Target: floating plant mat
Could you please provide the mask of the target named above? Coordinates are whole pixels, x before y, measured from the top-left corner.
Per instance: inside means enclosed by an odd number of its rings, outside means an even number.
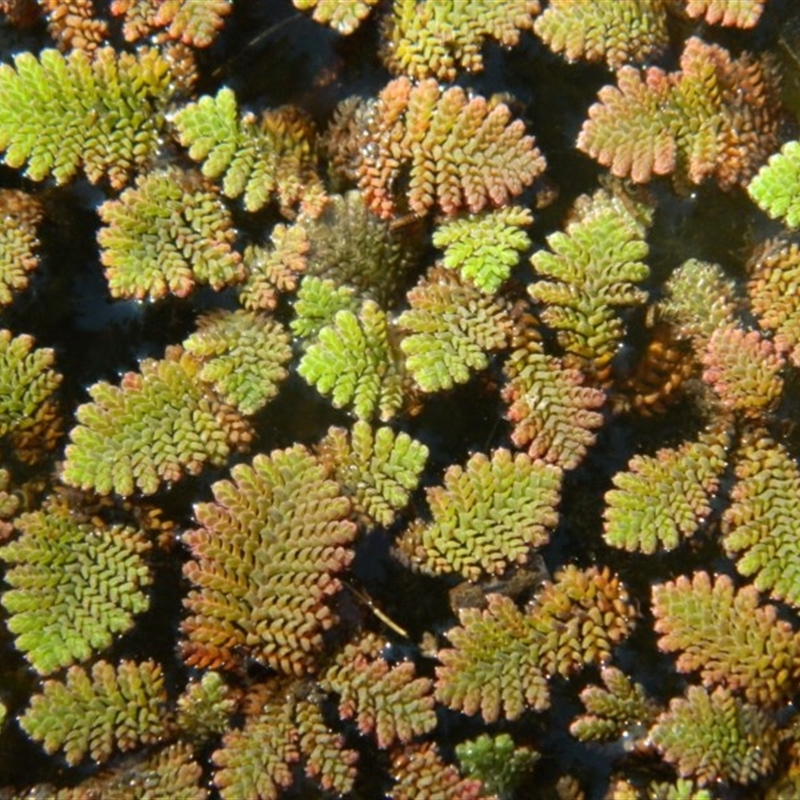
[[[797,21],[782,0],[549,0],[375,0],[117,1],[0,1],[0,610],[0,797],[369,798],[784,798],[800,795],[800,740],[793,702],[800,686],[800,435],[796,429],[800,382],[800,144],[796,139]]]

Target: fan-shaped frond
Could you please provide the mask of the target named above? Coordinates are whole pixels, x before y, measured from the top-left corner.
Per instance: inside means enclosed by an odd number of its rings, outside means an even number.
[[[127,182],[132,172],[143,167],[159,148],[159,136],[164,123],[163,110],[170,95],[168,65],[153,48],[136,56],[106,47],[97,50],[92,57],[82,50],[74,50],[66,57],[55,50],[43,50],[38,59],[27,51],[15,56],[14,65],[0,64],[0,149],[5,151],[4,162],[11,167],[21,167],[27,162],[26,175],[35,181],[51,176],[59,183],[69,181],[81,167],[93,184],[106,176],[113,187],[119,188]]]
[[[213,484],[215,502],[197,504],[195,514],[202,527],[184,534],[184,541],[193,556],[183,570],[195,587],[183,601],[189,614],[181,626],[188,637],[182,647],[187,660],[192,665],[232,668],[245,654],[285,673],[301,675],[313,668],[322,646],[322,632],[336,621],[327,600],[341,589],[336,574],[345,568],[354,556],[349,546],[355,537],[355,525],[347,519],[351,505],[318,462],[304,447],[299,446],[254,457],[252,465],[240,464],[231,470],[233,480]]]
[[[113,492],[127,496],[139,491],[145,494],[155,494],[162,482],[178,480],[186,474],[198,474],[205,465],[222,465],[236,446],[249,441],[249,430],[240,415],[214,398],[204,387],[198,376],[201,365],[194,357],[173,347],[162,360],[147,359],[141,362],[140,372],[127,372],[118,387],[102,381],[89,388],[92,402],[81,405],[76,412],[77,424],[71,431],[62,477],[66,483],[103,494]]]
[[[243,310],[231,311],[218,310],[199,317],[197,331],[186,339],[183,346],[202,363],[197,378],[212,385],[215,392],[226,403],[246,415],[254,414],[278,393],[279,385],[288,375],[285,365],[292,356],[290,338],[285,328],[272,317]]]
[[[110,647],[115,635],[124,633],[133,626],[133,617],[149,608],[149,599],[145,591],[152,581],[152,575],[143,556],[151,547],[139,531],[129,527],[82,524],[73,519],[67,507],[52,503],[47,509],[22,515],[14,523],[22,535],[0,549],[0,560],[6,563],[5,581],[11,588],[2,594],[2,603],[9,615],[7,627],[15,636],[15,644],[39,674],[49,674],[76,661],[87,661],[94,652]]]
[[[297,110],[291,107],[266,111],[258,122],[252,115],[240,114],[234,93],[229,88],[223,88],[214,96],[205,96],[183,107],[176,113],[173,121],[182,145],[188,148],[190,157],[196,161],[202,161],[202,173],[209,178],[222,178],[222,188],[225,195],[231,198],[242,196],[247,211],[256,211],[276,198],[284,215],[293,216],[296,205],[312,213],[318,213],[324,203],[324,191],[316,170],[316,160],[313,150],[313,129],[310,122]]]
[[[36,197],[20,190],[2,189],[0,193],[0,219],[13,219],[15,224],[4,224],[0,230],[0,305],[7,305],[12,302],[14,293],[23,289],[28,285],[30,272],[36,269],[39,263],[38,252],[39,243],[37,229],[44,216],[44,210]]]
[[[678,669],[684,672],[699,670],[704,684],[710,687],[719,684],[741,691],[750,702],[775,705],[783,702],[796,691],[800,677],[800,634],[794,632],[789,622],[778,619],[777,607],[770,605],[760,606],[758,592],[752,584],[736,591],[730,578],[724,575],[717,576],[713,582],[707,572],[698,572],[690,580],[686,575],[653,588],[653,610],[656,632],[661,634],[658,647],[665,652],[680,652],[677,662]]]
[[[539,0],[510,0],[499,4],[491,0],[398,0],[394,3],[392,16],[387,19],[384,32],[386,39],[383,58],[392,73],[405,73],[413,79],[435,77],[441,80],[453,81],[459,70],[478,72],[483,69],[482,46],[486,39],[493,39],[505,47],[514,47],[518,42],[522,31],[532,30],[533,18],[540,10]]]
[[[562,53],[570,60],[605,61],[611,68],[616,69],[627,63],[645,63],[652,60],[668,47],[669,41],[664,0],[618,0],[614,2],[584,3],[571,0],[552,0],[534,25],[535,31],[554,53]]]
[[[19,720],[21,728],[35,740],[41,742],[49,754],[63,749],[66,761],[71,765],[78,764],[88,753],[95,762],[107,761],[116,749],[123,751],[159,741],[168,731],[169,721],[165,714],[166,692],[161,666],[152,661],[141,662],[123,661],[117,666],[99,660],[88,674],[82,667],[72,665],[67,672],[65,681],[46,680],[41,693],[34,695],[28,708]]]
[[[451,466],[444,475],[444,485],[428,489],[427,496],[433,520],[426,524],[419,520],[405,531],[397,545],[422,569],[436,573],[457,572],[472,581],[484,576],[502,574],[510,564],[525,564],[534,548],[545,544],[558,521],[556,509],[560,499],[562,472],[558,467],[539,461],[532,461],[525,453],[514,456],[506,449],[497,449],[488,457],[482,453],[472,455],[465,467]]]
[[[107,201],[97,210],[104,224],[97,236],[111,293],[113,297],[158,298],[169,292],[181,297],[187,295],[198,284],[208,284],[216,291],[245,278],[240,255],[232,249],[235,232],[230,214],[213,189],[200,175],[173,167],[148,173],[138,178],[134,187],[125,190],[119,198]]]
[[[379,0],[292,0],[295,7],[304,11],[313,9],[313,19],[319,23],[328,25],[342,35],[348,35],[354,32]]]

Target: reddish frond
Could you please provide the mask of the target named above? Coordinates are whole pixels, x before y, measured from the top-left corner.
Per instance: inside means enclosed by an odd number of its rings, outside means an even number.
[[[478,780],[462,778],[454,765],[445,763],[439,754],[436,743],[429,743],[408,745],[396,753],[392,760],[392,774],[396,782],[391,791],[387,796],[391,800],[482,800],[482,783]]]

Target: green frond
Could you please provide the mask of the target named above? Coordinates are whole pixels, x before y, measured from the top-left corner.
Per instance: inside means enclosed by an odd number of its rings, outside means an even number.
[[[405,333],[399,346],[405,356],[405,367],[418,387],[424,392],[436,392],[468,381],[473,373],[489,366],[489,352],[500,350],[509,345],[514,325],[510,310],[502,300],[482,292],[474,286],[461,280],[458,275],[435,266],[407,295],[410,308],[402,313],[396,323]]]
[[[732,324],[718,329],[713,333],[702,356],[702,362],[704,367],[703,380],[713,388],[723,407],[753,420],[761,417],[777,404],[783,392],[783,380],[779,374],[785,365],[785,359],[772,342],[762,336],[759,331],[747,331]]]
[[[153,580],[144,556],[151,547],[139,531],[128,527],[81,524],[74,519],[67,507],[53,504],[44,510],[21,515],[14,523],[22,535],[0,549],[0,561],[6,562],[5,581],[11,588],[2,594],[2,604],[10,616],[6,625],[15,638],[15,644],[38,673],[46,675],[77,661],[87,661],[94,653],[110,646],[116,636],[132,628],[134,616],[145,611],[150,605],[146,590]]]
[[[207,284],[217,291],[246,277],[240,255],[232,249],[236,234],[230,214],[215,192],[199,174],[173,167],[144,174],[137,179],[135,186],[124,191],[118,199],[108,200],[99,207],[98,212],[104,224],[96,234],[112,297],[157,299],[170,292],[180,297],[188,295],[197,284]]]
[[[388,68],[396,74],[404,73],[413,79],[434,77],[446,81],[453,81],[460,70],[470,73],[480,72],[483,68],[481,49],[487,39],[495,41],[507,49],[518,43],[522,31],[530,31],[533,26],[533,18],[540,10],[539,0],[510,0],[499,4],[491,0],[398,0],[393,5],[393,14],[386,20],[384,34],[386,40],[383,55]]]
[[[747,191],[756,204],[772,218],[780,218],[789,228],[796,228],[800,223],[800,141],[793,140],[783,145],[780,152],[771,156],[767,164],[763,166],[747,186]]]
[[[736,567],[740,574],[751,577],[756,588],[769,593],[775,599],[800,607],[800,542],[796,533],[800,528],[800,471],[795,461],[784,448],[763,435],[745,443],[736,454],[736,482],[731,492],[731,502],[723,515],[723,544],[728,555],[736,559]]]
[[[600,411],[607,396],[600,389],[585,385],[582,373],[576,369],[565,367],[559,359],[543,353],[539,344],[532,342],[511,352],[502,369],[508,381],[501,394],[508,407],[506,416],[513,426],[510,438],[516,447],[526,449],[531,458],[540,459],[566,469],[572,469],[578,465],[596,439],[596,431],[603,423],[603,415]]]
[[[717,795],[707,789],[699,788],[694,781],[678,778],[674,782],[658,781],[651,781],[642,787],[638,780],[635,784],[624,778],[619,777],[613,780],[606,796],[607,800],[713,800]]]
[[[55,50],[42,50],[38,59],[29,52],[18,53],[12,65],[0,65],[0,149],[5,151],[4,161],[9,167],[20,168],[27,162],[26,176],[38,181],[51,176],[60,184],[70,180],[81,167],[92,184],[106,176],[114,188],[122,188],[133,172],[145,166],[158,150],[160,133],[164,123],[163,110],[170,97],[168,65],[154,49],[146,50],[137,56],[104,47],[90,55],[81,50],[73,50],[67,57]]]
[[[491,800],[482,793],[482,786],[479,780],[461,777],[457,769],[452,765],[444,762],[435,743],[427,742],[419,744],[411,744],[396,752],[392,760],[391,771],[395,782],[390,792],[386,795],[389,800],[469,800]]]
[[[313,132],[310,122],[297,110],[290,107],[266,111],[258,122],[253,115],[240,114],[233,91],[224,87],[214,96],[204,96],[180,109],[173,118],[181,144],[189,149],[189,157],[202,163],[202,173],[209,178],[221,178],[224,195],[231,198],[243,197],[244,207],[249,211],[259,210],[274,198],[278,201],[282,214],[292,217],[296,206],[317,213],[324,202],[324,191],[316,170],[316,160],[313,150]]]
[[[283,325],[272,317],[243,310],[230,311],[216,310],[199,317],[197,331],[184,341],[183,347],[200,361],[199,379],[210,384],[221,399],[244,415],[254,414],[267,404],[278,392],[279,386],[289,373],[285,366],[292,356],[290,337]]]
[[[298,700],[295,710],[295,720],[299,736],[299,747],[304,756],[306,774],[321,786],[323,790],[335,792],[339,796],[348,794],[352,790],[356,777],[357,752],[344,748],[344,737],[330,729],[318,704],[307,700]]]
[[[526,746],[517,746],[511,736],[506,732],[493,736],[483,733],[475,739],[456,744],[455,751],[465,777],[481,781],[483,790],[489,794],[509,799],[533,769],[540,757],[539,753]]]
[[[313,19],[317,22],[328,25],[342,35],[348,35],[354,32],[379,0],[291,0],[296,8],[303,11],[313,9]]]
[[[327,691],[337,694],[339,698],[339,714],[344,719],[354,719],[362,734],[375,736],[379,748],[386,749],[398,742],[407,743],[415,737],[430,732],[436,725],[431,679],[416,677],[414,664],[407,660],[391,666],[382,655],[384,644],[376,635],[367,633],[357,641],[346,646],[321,678],[320,685]]]
[[[665,0],[617,0],[611,3],[584,3],[571,0],[552,0],[534,25],[534,30],[552,51],[563,54],[570,62],[581,58],[591,62],[605,61],[613,70],[627,63],[645,63],[653,60],[665,50],[669,43]]]
[[[230,728],[223,737],[221,745],[212,755],[212,762],[216,767],[213,780],[223,800],[246,800],[253,797],[262,800],[277,800],[283,790],[293,784],[293,767],[300,759],[294,716],[294,699],[283,682],[277,682],[277,686],[267,689],[266,697],[259,698],[259,707],[256,713],[248,715],[243,728]]]
[[[117,667],[105,661],[98,661],[92,668],[90,676],[82,667],[72,665],[67,672],[65,681],[49,680],[44,682],[42,693],[34,695],[28,708],[19,720],[20,727],[34,740],[40,742],[49,755],[62,749],[68,765],[78,764],[87,754],[96,762],[102,763],[110,758],[115,749],[124,751],[159,741],[167,732],[169,723],[164,711],[167,699],[161,667],[153,661],[141,662],[121,661]]]
[[[562,473],[561,468],[539,461],[534,461],[524,454],[513,455],[502,447],[492,452],[490,457],[478,452],[470,458],[464,467],[452,466],[445,472],[444,485],[426,489],[432,518],[429,524],[418,521],[408,528],[398,542],[398,547],[423,569],[435,573],[457,572],[472,581],[484,576],[502,574],[510,565],[527,563],[533,549],[547,543],[550,532],[557,525]]]
[[[618,177],[629,177],[642,184],[657,175],[672,175],[677,186],[696,185],[711,177],[723,188],[747,184],[763,162],[777,148],[780,108],[775,71],[769,59],[760,59],[746,53],[734,60],[727,50],[692,36],[686,41],[677,72],[667,73],[657,66],[642,71],[626,65],[618,69],[616,86],[603,86],[578,136],[577,147],[606,166]]]
[[[420,226],[395,230],[386,220],[379,217],[366,206],[362,192],[350,191],[343,195],[332,195],[321,215],[305,224],[309,241],[308,274],[331,280],[339,287],[345,285],[353,287],[361,298],[372,298],[385,309],[397,300],[398,291],[406,285],[409,273],[418,269],[420,248],[417,233]]]
[[[367,205],[380,216],[388,218],[395,214],[401,183],[405,188],[405,173],[409,173],[407,187],[401,191],[411,213],[423,216],[438,206],[445,215],[454,215],[464,208],[475,214],[488,206],[502,206],[518,195],[544,171],[545,161],[521,120],[512,120],[509,107],[477,95],[470,96],[460,87],[443,88],[432,78],[415,84],[402,76],[389,83],[372,104],[366,120],[370,146],[360,153],[357,171]]]
[[[557,332],[558,341],[567,353],[581,362],[589,362],[598,373],[606,366],[617,352],[624,335],[624,325],[617,312],[619,308],[643,304],[648,296],[635,285],[647,279],[651,273],[643,260],[648,254],[646,237],[650,209],[615,196],[604,190],[598,190],[592,197],[583,196],[575,206],[575,215],[563,232],[557,232],[547,237],[549,249],[536,252],[531,259],[532,268],[540,279],[530,285],[528,291],[535,302],[542,306],[541,319]]]
[[[700,671],[704,685],[711,687],[722,683],[733,691],[741,691],[749,702],[774,705],[784,702],[796,692],[800,678],[800,634],[794,632],[791,624],[778,618],[778,609],[771,605],[760,606],[756,586],[749,585],[736,592],[730,577],[723,575],[717,576],[713,582],[706,572],[697,572],[692,579],[680,575],[675,581],[653,586],[653,612],[655,619],[655,631],[661,635],[657,646],[664,652],[680,652],[676,666],[682,672]]]
[[[302,224],[286,225],[276,224],[270,234],[270,244],[266,246],[248,246],[244,254],[244,263],[247,273],[246,278],[239,290],[239,300],[243,307],[250,311],[267,310],[274,310],[277,305],[280,295],[294,291],[297,287],[300,277],[306,268],[309,243],[305,228]]]
[[[46,348],[34,348],[34,337],[23,334],[14,338],[9,330],[1,329],[0,334],[0,384],[3,388],[0,394],[0,436],[14,435],[33,427],[40,411],[48,406],[61,382],[62,376],[52,368],[55,360],[53,350]]]
[[[529,210],[518,206],[509,206],[442,222],[433,233],[433,245],[444,250],[443,263],[447,268],[459,271],[462,277],[487,293],[493,294],[508,277],[511,270],[519,261],[519,254],[530,246],[530,239],[523,229],[532,223],[533,215]]]
[[[0,220],[14,220],[14,224],[4,224],[0,229],[0,306],[11,304],[14,293],[27,287],[29,280],[29,273],[37,268],[39,261],[37,252],[39,245],[37,229],[44,216],[44,210],[36,197],[20,190],[2,189],[0,193]]]
[[[178,480],[186,474],[196,475],[207,465],[222,466],[236,445],[248,441],[249,431],[241,416],[208,394],[199,378],[200,363],[192,356],[172,347],[162,360],[147,359],[141,362],[140,372],[124,374],[119,387],[100,381],[88,389],[93,402],[80,405],[76,413],[78,423],[71,431],[62,477],[66,483],[103,494],[116,493],[127,497],[137,491],[145,494],[155,494],[162,482]]]
[[[587,664],[601,664],[607,661],[614,646],[630,633],[636,614],[623,585],[605,569],[580,570],[570,565],[550,582],[525,612],[520,611],[511,599],[499,594],[488,594],[487,609],[465,608],[460,611],[460,626],[452,628],[446,634],[452,646],[439,651],[440,666],[436,668],[435,698],[452,709],[471,715],[480,711],[486,723],[495,722],[501,715],[513,721],[527,708],[542,710],[550,706],[549,679],[552,674],[570,675]]]
[[[653,456],[636,455],[630,460],[627,470],[613,476],[614,488],[605,493],[604,538],[610,545],[633,552],[638,551],[648,554],[675,549],[685,539],[694,535],[711,513],[711,502],[716,494],[727,463],[727,452],[730,438],[727,432],[713,429],[695,441],[684,443],[679,448],[663,448]]]
[[[758,706],[748,704],[733,696],[728,689],[719,686],[710,694],[703,687],[689,686],[685,698],[676,698],[671,701],[669,710],[660,716],[650,733],[650,739],[668,763],[674,764],[680,777],[693,777],[702,786],[720,783],[749,784],[772,771],[777,763],[781,736],[773,718]]]
[[[664,286],[664,299],[658,302],[659,317],[674,326],[678,335],[692,339],[696,350],[700,352],[705,348],[713,333],[719,328],[733,324],[735,320],[736,302],[735,285],[719,265],[691,258],[685,261],[671,274]]]
[[[542,638],[532,618],[520,611],[510,598],[499,594],[488,594],[486,610],[465,607],[459,611],[460,624],[445,633],[452,647],[440,649],[438,655],[440,665],[436,667],[435,698],[450,708],[471,715],[480,712],[486,722],[491,724],[501,717],[515,721],[525,709],[543,710],[550,706],[550,697],[548,680],[540,660]]]
[[[777,349],[786,353],[795,366],[800,366],[800,304],[796,287],[800,281],[800,243],[791,238],[780,237],[764,242],[755,252],[748,263],[749,279],[747,289],[751,309],[761,329],[771,334]]]
[[[331,466],[331,471],[346,494],[353,499],[353,510],[364,515],[373,524],[391,526],[397,512],[405,507],[411,494],[417,487],[428,457],[428,448],[404,433],[397,433],[385,426],[374,429],[365,420],[355,420],[349,435],[345,429],[336,427],[330,429],[318,448],[321,460]]]
[[[308,341],[315,341],[322,329],[333,324],[337,313],[341,311],[346,311],[354,315],[358,314],[360,304],[354,288],[337,284],[328,278],[324,280],[309,274],[302,280],[294,305],[295,317],[290,324],[293,334]]]
[[[605,688],[592,684],[581,691],[580,698],[588,712],[579,716],[570,724],[570,733],[580,741],[603,742],[618,740],[624,738],[642,738],[658,715],[658,708],[655,702],[649,698],[641,685],[633,682],[619,668],[607,666],[600,671]]]
[[[703,17],[706,23],[711,24],[717,23],[727,26],[743,28],[753,28],[759,20],[767,0],[684,0],[688,16],[695,18]]]
[[[316,339],[308,345],[302,357],[297,371],[310,385],[314,385],[321,394],[330,396],[334,407],[339,408],[351,405],[357,417],[369,420],[378,414],[383,422],[393,417],[403,403],[402,380],[397,353],[390,336],[388,315],[372,300],[365,300],[358,313],[345,309],[337,311],[332,322],[321,329]]]
[[[238,700],[237,693],[227,685],[220,672],[206,671],[199,680],[190,681],[177,701],[176,720],[176,727],[193,742],[202,743],[212,736],[224,734],[229,725],[231,716],[237,711]]]
[[[341,587],[335,575],[347,567],[354,555],[349,547],[356,535],[355,525],[347,519],[351,505],[320,463],[302,446],[255,457],[251,465],[239,464],[231,469],[232,480],[213,484],[215,503],[199,503],[194,510],[201,527],[184,534],[184,542],[193,556],[183,570],[195,587],[183,602],[189,614],[181,626],[188,639],[182,644],[186,660],[191,666],[232,668],[246,655],[285,673],[301,675],[312,669],[322,649],[322,632],[332,626],[336,619],[327,602]]]

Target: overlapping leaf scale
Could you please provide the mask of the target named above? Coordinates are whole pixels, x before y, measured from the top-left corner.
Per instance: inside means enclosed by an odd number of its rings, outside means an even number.
[[[257,314],[243,310],[230,311],[218,310],[204,315],[199,318],[196,332],[185,339],[184,348],[200,360],[202,365],[198,374],[199,379],[212,385],[215,392],[226,403],[246,415],[254,414],[266,405],[278,392],[280,384],[289,375],[285,365],[291,358],[292,352],[289,334],[280,322],[265,314]]]
[[[291,0],[296,8],[305,11],[313,8],[313,19],[317,22],[328,25],[342,35],[348,35],[354,32],[369,14],[373,6],[377,4],[378,0],[349,0],[345,3],[338,0]]]
[[[320,211],[324,202],[324,190],[316,171],[316,161],[312,144],[314,135],[310,122],[295,109],[288,107],[266,111],[258,122],[253,115],[240,115],[233,90],[224,87],[214,96],[207,95],[181,108],[173,119],[181,144],[189,149],[189,156],[202,164],[202,174],[212,179],[222,177],[222,188],[225,195],[231,198],[243,197],[244,207],[249,211],[257,211],[273,199],[277,200],[283,214],[292,217],[297,206],[313,214]]]
[[[637,738],[643,736],[655,719],[658,709],[656,703],[648,697],[641,685],[632,681],[626,674],[616,667],[606,666],[601,671],[601,677],[605,688],[597,685],[590,685],[581,692],[580,697],[588,713],[580,714],[570,725],[570,733],[581,741],[605,742],[625,738]]]
[[[526,563],[533,549],[546,544],[551,530],[557,525],[562,473],[558,467],[500,448],[487,455],[480,453],[473,455],[464,466],[451,466],[445,473],[444,484],[426,490],[432,517],[430,524],[419,521],[409,526],[397,544],[421,569],[435,573],[459,573],[472,581],[487,575],[502,574],[509,565]]]
[[[497,594],[487,595],[487,609],[465,608],[460,611],[460,625],[446,632],[452,647],[440,650],[438,657],[441,663],[436,669],[435,697],[452,709],[473,715],[480,711],[485,721],[491,723],[502,716],[513,721],[526,709],[542,710],[550,706],[549,679],[552,674],[570,675],[589,663],[601,664],[607,661],[614,646],[631,632],[636,613],[624,587],[609,571],[592,568],[583,571],[571,565],[555,576],[555,583],[548,583],[533,605],[523,612],[507,597]]]
[[[654,456],[636,455],[629,461],[628,469],[613,476],[614,488],[605,493],[604,538],[612,546],[648,554],[675,549],[683,540],[694,535],[710,514],[712,502],[726,467],[729,437],[725,431],[714,428],[700,436],[697,441],[687,442],[676,448],[662,448]]]
[[[314,385],[321,394],[330,395],[334,407],[339,408],[351,405],[357,417],[369,420],[378,414],[383,422],[392,418],[403,403],[402,376],[397,352],[390,335],[388,315],[373,300],[365,300],[357,313],[347,308],[337,311],[331,323],[321,328],[315,340],[309,343],[296,371],[310,384]]]
[[[775,68],[769,58],[757,58],[746,53],[734,60],[726,49],[692,37],[686,41],[678,72],[667,73],[658,67],[649,67],[643,72],[625,65],[617,71],[617,85],[602,87],[578,138],[578,147],[609,168],[617,177],[629,177],[638,182],[648,182],[653,175],[671,175],[679,187],[699,183],[712,176],[723,189],[746,184],[765,160],[777,148],[780,111]]]
[[[232,668],[247,656],[284,673],[302,675],[313,669],[322,647],[322,632],[332,626],[336,618],[326,602],[341,589],[336,574],[348,566],[354,554],[350,548],[357,529],[347,518],[351,506],[334,481],[328,479],[325,468],[302,446],[256,455],[251,465],[241,464],[231,469],[232,480],[213,484],[215,502],[197,504],[195,513],[201,527],[183,535],[192,557],[183,570],[195,587],[183,602],[189,614],[181,626],[186,636],[182,649],[189,665]]]
[[[518,42],[522,31],[532,30],[533,18],[540,10],[539,0],[510,0],[501,4],[488,0],[400,0],[394,3],[391,16],[386,20],[384,33],[386,42],[383,52],[384,61],[392,72],[405,74],[416,79],[435,77],[441,80],[453,81],[459,70],[478,72],[483,69],[482,47],[486,39],[493,39],[505,47],[514,47]]]
[[[164,123],[163,110],[171,94],[169,67],[153,47],[137,56],[104,46],[91,55],[81,50],[73,50],[67,57],[55,50],[43,50],[38,58],[29,52],[19,53],[14,60],[14,65],[0,65],[0,149],[5,151],[4,160],[8,166],[18,168],[27,163],[26,176],[37,181],[52,176],[58,184],[68,181],[82,168],[88,179],[95,184],[105,176],[114,188],[122,188],[133,172],[144,167],[158,150],[160,133]]]
[[[169,38],[180,39],[183,43],[196,47],[207,47],[213,42],[224,23],[224,17],[230,13],[233,5],[233,0],[163,0],[155,5],[155,25],[168,27]]]
[[[394,520],[397,512],[405,507],[411,494],[417,487],[428,456],[428,448],[405,433],[397,433],[385,425],[374,430],[365,420],[355,420],[349,435],[344,428],[332,427],[318,449],[320,457],[330,468],[343,490],[352,499],[354,511],[364,515],[371,524],[390,526]]]
[[[800,283],[800,243],[793,238],[777,238],[766,242],[754,253],[748,265],[749,275],[747,290],[751,308],[761,329],[772,334],[776,347],[787,354],[794,366],[800,366],[800,304],[796,288]]]
[[[781,735],[772,717],[760,707],[743,702],[724,687],[717,687],[711,694],[704,687],[690,686],[685,697],[672,699],[668,710],[660,716],[650,733],[650,739],[668,763],[674,764],[680,777],[692,777],[701,785],[712,785],[720,783],[749,784],[770,773],[777,764]]]
[[[116,636],[132,628],[134,616],[150,606],[146,590],[153,579],[144,557],[150,546],[141,533],[130,527],[82,524],[73,519],[68,508],[56,504],[46,509],[22,515],[14,523],[22,535],[0,549],[0,561],[5,562],[5,581],[11,588],[2,594],[2,604],[10,616],[6,625],[15,637],[15,644],[38,673],[46,675],[75,662],[88,660],[93,653],[109,647]]]
[[[590,197],[584,195],[574,207],[576,214],[565,229],[546,237],[549,249],[537,251],[531,258],[532,267],[539,278],[528,287],[529,294],[541,307],[541,319],[557,332],[558,341],[569,356],[580,364],[587,363],[600,375],[616,353],[625,333],[624,325],[618,314],[618,308],[640,305],[646,300],[646,293],[634,285],[649,277],[649,268],[642,260],[649,254],[645,236],[651,214],[643,205],[625,201],[604,190],[600,190]]]
[[[708,573],[700,571],[692,577],[680,576],[674,581],[653,586],[653,610],[656,632],[661,635],[657,646],[664,652],[680,652],[676,667],[683,672],[699,671],[704,684],[710,687],[721,683],[733,691],[740,691],[749,702],[779,706],[796,692],[800,678],[800,634],[796,633],[789,622],[778,619],[777,607],[770,605],[760,606],[757,588],[750,584],[737,591],[729,577],[721,574],[712,581]]]
[[[295,317],[290,324],[292,332],[297,336],[308,341],[313,341],[318,338],[320,331],[325,327],[333,324],[337,313],[345,310],[358,315],[360,304],[353,287],[336,284],[333,280],[320,278],[313,275],[306,275],[302,281],[294,304]]]
[[[448,764],[443,760],[435,743],[428,742],[420,744],[411,744],[396,753],[392,760],[391,770],[395,783],[387,796],[391,800],[480,800],[490,800],[482,791],[482,785],[479,780],[462,778],[454,765]]]
[[[530,246],[530,240],[523,228],[532,224],[533,216],[529,210],[518,206],[509,206],[445,221],[436,228],[433,235],[433,245],[445,251],[442,262],[447,269],[458,270],[462,277],[487,293],[494,293],[509,276],[511,269],[519,262],[519,254]]]
[[[354,719],[363,735],[374,735],[379,748],[386,749],[397,742],[406,743],[418,736],[429,732],[437,725],[431,679],[415,676],[416,671],[413,662],[405,661],[392,665],[382,655],[384,644],[375,634],[367,633],[356,642],[346,645],[319,681],[322,688],[339,696],[339,715],[344,719]]]
[[[108,200],[99,207],[98,212],[104,224],[97,234],[110,291],[113,297],[158,299],[169,292],[181,297],[190,293],[197,284],[208,284],[216,291],[245,278],[240,255],[231,248],[236,236],[232,218],[214,190],[199,174],[172,167],[144,174],[137,179],[135,186],[125,190],[118,199]]]
[[[604,417],[600,411],[607,397],[601,389],[584,385],[585,378],[579,370],[564,366],[560,359],[545,354],[538,342],[532,341],[512,352],[502,367],[508,381],[502,391],[503,400],[508,404],[506,416],[513,425],[511,440],[516,447],[526,449],[531,458],[540,459],[566,469],[572,469],[578,465],[596,439],[596,430],[602,425]]]
[[[743,28],[753,28],[759,20],[767,0],[684,0],[687,14],[693,18],[703,17],[708,24],[714,24],[718,23],[722,25]]]
[[[736,482],[731,492],[731,503],[722,516],[723,544],[727,553],[736,560],[736,567],[740,574],[753,578],[753,586],[775,598],[800,608],[800,542],[796,533],[800,528],[800,471],[795,461],[782,446],[765,436],[755,436],[737,451],[735,468]]]
[[[420,390],[424,392],[433,392],[452,388],[455,384],[466,383],[474,372],[484,369],[489,365],[489,353],[503,349],[509,345],[514,324],[509,308],[502,300],[484,293],[455,274],[440,267],[433,267],[419,284],[408,292],[409,309],[403,312],[396,323],[405,332],[399,347],[405,355],[405,367]]]
[[[484,733],[475,738],[456,745],[455,750],[461,771],[466,777],[480,780],[485,793],[500,797],[510,797],[525,786],[524,782],[529,776],[540,757],[538,752],[527,746],[517,746],[513,738],[506,732],[494,736]]]
[[[170,723],[165,711],[167,698],[162,668],[153,661],[136,662],[123,660],[116,666],[103,660],[95,663],[89,675],[80,665],[70,667],[63,682],[58,680],[45,680],[42,692],[33,696],[30,705],[19,721],[21,728],[34,740],[40,742],[49,755],[61,749],[68,764],[76,765],[88,754],[96,763],[109,760],[115,749],[125,752],[141,745],[156,743],[168,732]]]
[[[570,0],[553,0],[534,23],[534,31],[555,53],[563,53],[568,60],[604,61],[614,70],[627,63],[644,63],[652,60],[663,52],[669,43],[664,0],[616,0],[612,3],[583,3]]]
[[[249,442],[249,430],[239,414],[213,397],[198,378],[199,362],[178,348],[170,348],[163,360],[147,359],[141,362],[140,372],[123,374],[120,387],[101,381],[89,388],[92,402],[81,405],[76,412],[77,424],[71,431],[62,477],[66,483],[103,494],[116,493],[127,497],[137,491],[145,494],[154,494],[163,482],[177,480],[187,474],[198,474],[205,465],[222,466],[235,446]]]
[[[37,228],[44,216],[44,209],[35,196],[20,190],[2,189],[0,193],[0,219],[7,220],[13,219],[15,224],[4,224],[0,230],[0,305],[7,305],[11,303],[15,293],[27,287],[29,280],[29,273],[37,268],[39,261],[38,253],[39,241],[37,234]]]
[[[212,736],[221,735],[228,729],[231,717],[238,707],[239,692],[227,684],[221,673],[214,671],[205,671],[199,680],[190,680],[176,703],[176,725],[184,736],[196,744],[204,742]]]
[[[433,78],[414,84],[403,76],[389,83],[380,94],[367,115],[370,146],[361,152],[357,172],[367,205],[379,215],[388,218],[395,214],[402,175],[409,171],[408,190],[404,194],[411,212],[423,216],[438,206],[446,215],[454,215],[463,208],[475,214],[488,206],[502,206],[519,194],[544,170],[545,162],[521,120],[512,120],[510,111],[504,103],[492,103],[480,96],[469,96],[460,86],[443,89]]]

